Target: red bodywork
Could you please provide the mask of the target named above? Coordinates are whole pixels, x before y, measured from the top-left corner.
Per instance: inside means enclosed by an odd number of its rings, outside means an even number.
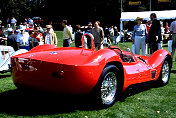
[[[132,58],[134,60],[131,62],[125,62],[119,55],[118,50],[113,50],[108,48],[95,51],[95,49],[89,49],[70,47],[58,48],[52,45],[41,45],[24,54],[18,55],[12,57],[12,77],[15,85],[19,86],[20,85],[37,89],[42,90],[68,94],[88,94],[93,90],[96,85],[103,70],[107,64],[114,64],[120,67],[122,72],[119,74],[123,74],[123,78],[119,78],[124,80],[123,87],[123,91],[127,89],[131,85],[145,82],[153,80],[155,81],[159,76],[161,69],[162,63],[166,56],[170,55],[169,51],[163,50],[158,50],[150,57],[135,55],[133,55],[129,52],[123,51],[124,56]],[[152,72],[155,72],[154,77],[152,76]]]

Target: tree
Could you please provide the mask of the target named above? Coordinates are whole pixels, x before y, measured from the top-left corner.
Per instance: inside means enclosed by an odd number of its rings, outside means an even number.
[[[1,4],[0,5],[1,10],[0,15],[2,17],[5,19],[5,18],[14,16],[15,17],[20,20],[25,18],[27,17],[31,17],[38,14],[37,13],[37,12],[42,9],[45,5],[45,3],[44,5],[45,0],[2,0]]]
[[[30,17],[39,16],[43,18],[48,20],[52,20],[56,22],[61,22],[63,18],[64,19],[68,19],[72,24],[82,24],[86,25],[88,21],[92,21],[99,20],[104,24],[112,25],[116,25],[120,22],[121,0],[90,0],[86,1],[80,0],[64,0],[60,1],[42,0],[1,0],[0,7],[0,14],[1,18],[6,19],[13,16],[22,21],[22,19]],[[123,11],[148,11],[149,9],[149,1],[151,0],[122,0],[123,4]],[[158,3],[158,0],[152,0],[152,10],[166,10],[175,9],[176,5],[176,0],[172,0],[172,2],[170,3]],[[142,1],[141,5],[135,6],[136,5],[132,6],[129,5],[129,1]]]

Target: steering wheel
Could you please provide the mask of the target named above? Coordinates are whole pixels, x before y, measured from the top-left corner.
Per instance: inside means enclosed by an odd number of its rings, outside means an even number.
[[[92,50],[95,51],[94,39],[93,41],[94,38],[93,35],[89,33],[85,33],[82,37],[81,41],[82,43],[82,48],[84,49],[85,48],[84,45],[84,38],[85,36],[89,36],[91,39],[92,46]]]

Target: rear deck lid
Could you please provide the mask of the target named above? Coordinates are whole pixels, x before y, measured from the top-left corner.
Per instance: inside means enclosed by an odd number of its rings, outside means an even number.
[[[56,48],[54,49],[49,50],[45,51],[35,52],[30,52],[30,51],[27,53],[15,56],[12,58],[24,58],[28,59],[44,61],[49,62],[64,64],[70,65],[75,64],[81,64],[85,63],[85,62],[94,52],[91,50],[84,49],[80,48]]]

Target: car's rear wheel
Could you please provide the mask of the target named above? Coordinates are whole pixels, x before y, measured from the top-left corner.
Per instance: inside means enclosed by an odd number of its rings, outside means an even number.
[[[101,84],[101,99],[103,104],[110,104],[115,100],[117,89],[117,78],[115,73],[113,72],[108,72],[105,76]]]
[[[169,59],[167,58],[165,58],[165,60],[163,62],[161,69],[160,75],[157,81],[157,84],[160,86],[164,86],[168,84],[170,76],[170,73],[171,67],[169,63]]]
[[[97,85],[96,92],[97,102],[104,107],[109,107],[113,105],[116,101],[121,92],[122,88],[122,84],[120,80],[120,79],[122,80],[121,76],[120,75],[119,70],[116,66],[112,65],[109,65],[105,67],[99,79],[99,81]]]

